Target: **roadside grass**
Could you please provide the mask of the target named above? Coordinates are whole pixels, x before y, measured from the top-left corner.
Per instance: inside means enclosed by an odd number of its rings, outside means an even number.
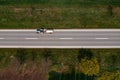
[[[101,5],[81,6],[83,5],[79,6],[76,5],[72,6],[73,5],[67,6],[56,6],[44,5],[36,4],[34,5],[12,5],[6,5],[0,6],[0,28],[3,29],[23,29],[31,29],[38,28],[43,26],[46,28],[65,28],[65,29],[72,28],[81,28],[79,29],[86,28],[120,28],[120,7],[118,6],[113,6],[113,11],[112,9],[113,14],[114,15],[110,16],[107,8],[109,7],[106,5]]]
[[[13,4],[11,5],[15,4],[19,5],[17,4],[45,4],[53,6],[53,5],[58,6],[67,6],[71,5],[69,6],[74,5],[82,5],[86,6],[89,5],[87,6],[92,5],[94,4],[95,5],[101,4],[102,5],[109,5],[107,4],[115,5],[119,5],[120,3],[120,1],[118,0],[93,0],[95,1],[91,0],[70,0],[72,1],[66,0],[19,0],[21,1],[17,0],[11,0],[13,1],[9,0],[1,0],[0,3],[2,5],[6,5]]]
[[[16,54],[20,54],[22,55],[20,56],[25,57],[25,64],[31,62],[31,59],[32,61],[34,57],[34,63],[36,64],[43,59],[44,59],[44,56],[43,53],[44,55],[46,51],[50,51],[52,53],[49,55],[52,55],[52,57],[57,59],[58,57],[62,57],[59,59],[63,59],[63,60],[68,58],[71,61],[68,61],[69,63],[73,61],[73,58],[76,62],[77,58],[78,53],[79,55],[79,50],[81,49],[0,49],[0,71],[3,67],[4,68],[10,65],[11,63],[11,58],[12,60],[14,56],[15,57]],[[101,63],[99,63],[101,67],[101,70],[109,70],[111,68],[120,68],[120,62],[119,64],[120,56],[120,49],[90,49],[92,52],[94,57],[98,58],[96,59]],[[22,53],[18,53],[19,50]],[[24,55],[21,54],[23,54],[24,52]],[[113,65],[114,63],[114,67]]]

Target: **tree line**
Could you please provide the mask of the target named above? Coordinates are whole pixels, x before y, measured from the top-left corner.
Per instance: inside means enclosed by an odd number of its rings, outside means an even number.
[[[110,59],[107,64],[108,64],[109,67],[108,68],[104,68],[106,63],[101,61],[104,59],[104,55],[105,53],[100,54],[98,53],[94,53],[94,50],[86,49],[68,50],[63,49],[57,50],[46,49],[36,50],[16,49],[18,50],[8,52],[3,51],[3,53],[0,53],[0,79],[5,80],[27,80],[119,80],[120,78],[120,70],[119,63],[117,63],[118,58],[119,54],[111,54],[108,55]],[[106,60],[108,59],[107,57]],[[118,52],[119,53],[119,49]],[[101,56],[102,55],[102,58]],[[112,64],[109,64],[110,63]]]

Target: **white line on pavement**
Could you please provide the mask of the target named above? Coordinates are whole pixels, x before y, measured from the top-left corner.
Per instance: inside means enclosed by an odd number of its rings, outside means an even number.
[[[0,38],[0,39],[4,39],[5,38]]]
[[[29,32],[34,31],[35,33],[35,29],[0,29],[1,33],[2,31],[5,32],[7,31],[8,32]]]
[[[99,31],[120,31],[120,29],[55,29],[55,31],[61,31],[59,32],[64,31],[68,32],[67,31],[69,32],[70,31],[96,31],[94,32]]]
[[[0,45],[0,48],[120,48],[120,46],[6,46],[2,45],[4,46]]]
[[[58,38],[61,39],[74,39],[72,38]]]
[[[97,39],[110,39],[108,38],[94,38]]]
[[[24,38],[27,39],[39,39],[37,38]]]

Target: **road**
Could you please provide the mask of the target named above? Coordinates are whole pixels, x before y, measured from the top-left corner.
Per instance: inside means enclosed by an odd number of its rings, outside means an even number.
[[[62,30],[56,29],[53,34],[47,34],[39,33],[41,34],[36,34],[34,29],[30,30],[0,30],[0,48],[120,48],[120,29],[82,29],[84,30],[76,29]]]

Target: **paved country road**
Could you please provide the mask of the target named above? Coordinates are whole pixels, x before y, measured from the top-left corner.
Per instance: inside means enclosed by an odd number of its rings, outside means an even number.
[[[35,29],[21,30],[20,29],[16,30],[15,29],[13,30],[0,30],[0,48],[120,48],[120,29],[55,29],[54,33],[52,34],[47,34],[39,33],[41,34],[36,34]]]

